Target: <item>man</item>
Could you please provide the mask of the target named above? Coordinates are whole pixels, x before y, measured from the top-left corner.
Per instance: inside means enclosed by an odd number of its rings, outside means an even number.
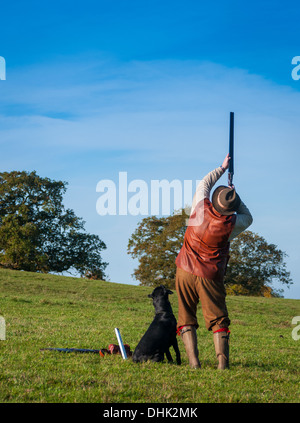
[[[198,326],[196,313],[197,305],[200,299],[206,328],[213,333],[214,344],[218,361],[218,369],[224,369],[229,368],[229,329],[230,321],[225,301],[226,293],[224,285],[224,277],[229,257],[229,242],[240,233],[250,226],[253,220],[249,211],[236,192],[234,186],[230,187],[222,186],[216,188],[210,201],[210,193],[212,188],[229,166],[229,153],[225,158],[222,165],[205,176],[198,186],[193,201],[189,222],[185,234],[183,245],[176,259],[177,270],[176,275],[176,287],[179,309],[178,314],[177,329],[183,340],[191,368],[201,368],[198,355],[196,330]]]

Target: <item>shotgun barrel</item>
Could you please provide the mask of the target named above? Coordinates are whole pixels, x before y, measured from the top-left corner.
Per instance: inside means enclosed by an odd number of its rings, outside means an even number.
[[[229,163],[228,174],[228,185],[231,186],[232,186],[232,182],[234,173],[234,112],[230,112],[230,122],[229,141],[229,157],[231,158]]]
[[[45,350],[62,352],[69,353],[75,352],[76,353],[93,353],[98,354],[103,353],[104,350],[92,349],[71,348],[70,348],[42,348],[41,351]]]

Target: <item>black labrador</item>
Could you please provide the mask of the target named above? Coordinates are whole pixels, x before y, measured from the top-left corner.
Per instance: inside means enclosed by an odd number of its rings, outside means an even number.
[[[153,290],[152,294],[148,295],[148,297],[153,299],[153,303],[155,310],[155,315],[154,319],[138,344],[133,354],[133,362],[143,362],[149,360],[156,362],[164,361],[164,355],[165,353],[169,363],[173,361],[169,349],[172,345],[175,351],[177,364],[181,365],[181,359],[176,336],[176,327],[177,323],[168,297],[169,294],[173,294],[173,292],[169,290],[163,285],[161,285]]]

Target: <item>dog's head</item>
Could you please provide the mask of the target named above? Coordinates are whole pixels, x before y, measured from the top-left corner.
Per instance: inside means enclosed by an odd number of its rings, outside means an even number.
[[[165,287],[164,285],[160,285],[160,286],[155,288],[152,293],[148,295],[148,297],[153,299],[157,297],[162,297],[162,296],[167,298],[169,294],[173,294],[173,292]]]
[[[163,311],[169,311],[170,305],[170,303],[167,296],[174,293],[163,285],[159,285],[161,286],[155,288],[152,293],[147,296],[153,300],[153,304],[155,308],[156,312]]]

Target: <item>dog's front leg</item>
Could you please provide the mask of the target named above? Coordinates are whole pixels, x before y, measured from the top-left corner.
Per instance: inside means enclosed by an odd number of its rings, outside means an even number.
[[[176,335],[173,342],[173,344],[172,344],[176,354],[176,361],[178,365],[181,365],[181,357],[179,349],[177,340]]]
[[[169,347],[166,351],[166,356],[169,363],[173,363],[173,360],[171,354],[169,350]]]

